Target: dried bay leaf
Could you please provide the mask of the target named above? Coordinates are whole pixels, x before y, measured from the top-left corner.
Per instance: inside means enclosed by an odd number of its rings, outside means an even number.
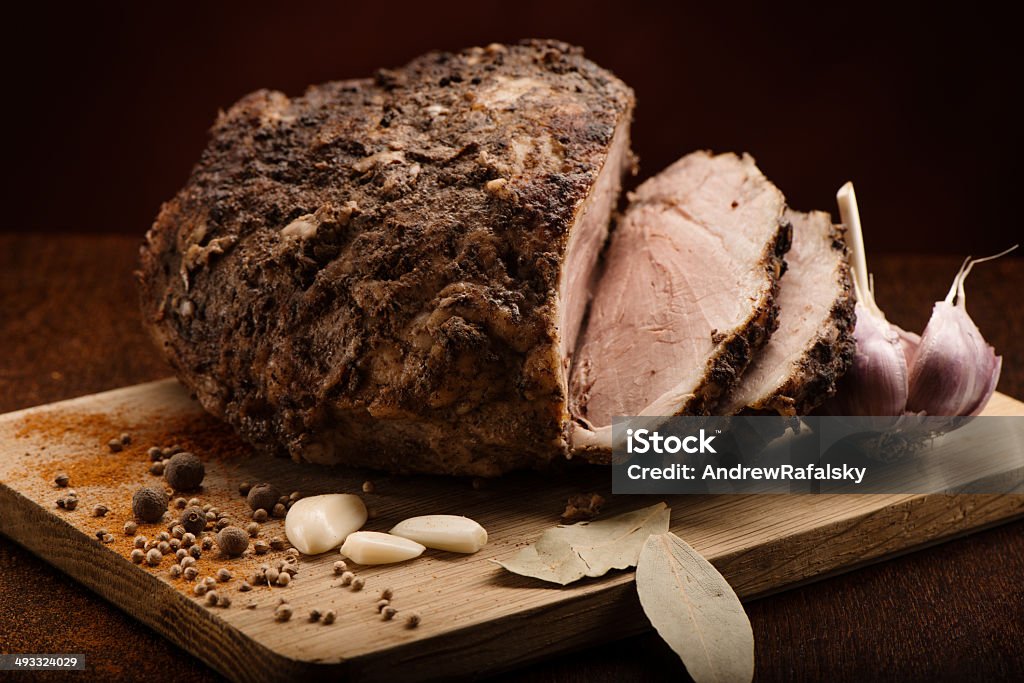
[[[643,610],[660,636],[681,658],[688,672],[696,683],[749,683],[754,673],[754,641],[750,622],[736,594],[718,571],[694,549],[672,533],[648,536],[639,557],[635,576],[637,590]]]
[[[555,527],[545,531],[535,543],[522,549],[508,561],[494,561],[510,572],[559,584],[566,585],[583,577],[599,577],[613,569],[623,569],[635,566],[646,539],[652,534],[664,534],[669,528],[670,509],[662,502],[653,506],[594,522]]]

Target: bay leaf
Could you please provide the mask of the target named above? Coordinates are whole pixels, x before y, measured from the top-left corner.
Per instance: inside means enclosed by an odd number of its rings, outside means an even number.
[[[566,585],[583,577],[599,577],[613,569],[623,569],[634,566],[648,536],[667,532],[671,510],[663,502],[649,507],[593,522],[582,522],[571,525],[560,525],[545,531],[535,543],[525,547],[507,561],[492,560],[510,572],[559,584]]]
[[[675,534],[667,533],[648,537],[639,556],[635,578],[637,590],[643,610],[660,636],[682,660],[688,672],[696,683],[750,683],[754,670],[754,640],[750,622],[735,592],[715,567]]]

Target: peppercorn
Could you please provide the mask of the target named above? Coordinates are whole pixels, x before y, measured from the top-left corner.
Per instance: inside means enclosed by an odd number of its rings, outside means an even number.
[[[179,497],[175,499],[174,504],[175,508],[180,510],[187,507],[187,501],[184,497]]]
[[[281,495],[278,489],[270,483],[262,483],[251,487],[247,495],[247,503],[252,510],[256,510],[263,509],[268,511],[272,510]]]
[[[252,517],[253,521],[258,523],[262,523],[266,522],[268,518],[268,514],[266,510],[261,508],[253,512]]]
[[[181,543],[182,547],[187,548],[191,547],[195,542],[196,538],[195,535],[189,532],[187,532],[182,535],[181,539]]]
[[[95,535],[97,539],[102,539],[103,536],[107,533],[106,529],[101,528],[95,532]]]
[[[119,438],[120,442],[124,445],[129,445],[132,440],[130,433],[122,433]]]
[[[182,574],[183,571],[179,564],[175,564],[170,567],[169,573],[172,578],[179,578]]]
[[[177,444],[175,444],[163,450],[166,457],[170,457],[184,450],[183,447]]]
[[[396,608],[389,606],[385,606],[381,611],[383,621],[391,621],[397,612]]]
[[[116,453],[122,451],[124,444],[118,439],[110,439],[107,444],[109,449],[112,453]]]
[[[223,582],[227,582],[231,580],[232,576],[231,572],[227,568],[222,568],[217,571],[216,577],[218,581]]]
[[[164,455],[163,450],[158,447],[154,446],[147,449],[147,454],[151,462],[156,462],[163,459]]]
[[[93,515],[96,517],[102,517],[106,515],[109,510],[105,505],[99,504],[93,507]]]
[[[231,519],[226,518],[222,518],[217,520],[214,528],[219,531],[228,526],[232,525]]]
[[[165,463],[164,474],[169,485],[176,490],[183,491],[191,491],[199,488],[205,476],[205,469],[203,463],[194,453],[182,452],[174,455]]]
[[[408,615],[406,619],[405,624],[407,628],[416,628],[420,624],[421,618],[419,612],[413,612]]]
[[[123,527],[124,535],[134,535],[137,531],[137,524],[133,521],[126,521]]]
[[[231,600],[229,596],[225,595],[221,595],[218,600],[217,606],[223,608],[228,608],[231,604]]]
[[[349,571],[344,571],[341,576],[341,585],[346,586],[350,585],[353,581],[355,577],[353,573]]]
[[[156,540],[159,542],[166,542],[170,540],[170,534],[167,532],[161,532],[157,534]]]
[[[201,501],[197,498],[191,498],[187,503],[188,507],[198,507],[201,505]]]
[[[148,539],[144,536],[136,536],[133,541],[134,547],[139,549],[144,548],[146,544]]]
[[[276,582],[277,585],[283,587],[287,587],[291,580],[291,575],[286,572],[281,572],[278,576]]]
[[[278,538],[274,538],[270,540],[270,547],[275,550],[283,550],[285,546],[285,540]]]
[[[385,600],[391,600],[393,597],[393,590],[389,587],[382,590],[380,594],[380,599]]]
[[[159,461],[152,464],[149,469],[149,473],[155,476],[159,476],[163,475],[165,468],[163,461]]]
[[[262,555],[267,553],[270,549],[269,544],[261,540],[257,540],[254,545],[254,550],[257,555]]]
[[[146,555],[146,562],[151,566],[155,566],[161,562],[163,555],[158,549],[154,548],[150,549]]]
[[[215,512],[211,511],[207,511],[205,514],[205,518],[208,523],[217,521],[217,516]]]
[[[197,559],[191,555],[187,555],[179,559],[179,563],[180,563],[182,567],[186,568],[190,567],[195,566]]]
[[[152,487],[140,487],[133,496],[132,505],[133,514],[136,518],[143,521],[152,523],[159,522],[168,506],[168,498],[163,490]]]
[[[205,583],[208,587],[212,587],[216,584],[216,580],[213,576],[208,576],[203,579],[203,583]]]
[[[195,566],[191,566],[183,568],[183,575],[186,580],[191,581],[195,579],[198,575],[198,570]]]
[[[181,549],[176,550],[175,555],[176,561],[180,563],[184,558],[188,557],[187,550],[183,548],[179,548]]]
[[[252,487],[252,484],[248,482],[243,482],[238,485],[238,490],[241,496],[247,496]]]
[[[132,551],[130,555],[131,561],[137,564],[141,564],[145,558],[145,553],[140,549],[137,548]]]
[[[279,570],[272,568],[268,568],[264,573],[264,578],[267,580],[268,584],[275,584],[279,576]]]
[[[71,511],[75,510],[77,506],[78,502],[78,498],[75,496],[68,496],[65,500],[65,504],[64,506],[66,510]]]
[[[213,606],[217,604],[218,600],[218,596],[215,590],[209,590],[206,595],[206,601],[208,605]]]
[[[217,544],[222,553],[230,557],[235,557],[240,555],[249,547],[249,540],[247,535],[242,529],[232,526],[225,526],[217,535]]]
[[[205,515],[199,507],[188,507],[180,514],[179,522],[184,530],[195,535],[200,533],[205,529],[206,523],[206,519]]]
[[[288,504],[290,500],[290,496],[288,495],[282,494],[279,498],[277,502],[277,504],[283,505],[287,505]]]
[[[281,603],[275,610],[275,620],[281,622],[287,622],[291,617],[293,612],[291,607],[286,603]]]
[[[374,493],[375,490],[375,486],[373,482],[369,480],[363,482],[362,489],[363,493]]]
[[[158,543],[157,548],[161,554],[169,554],[171,550],[171,547],[168,541],[162,541]]]
[[[320,611],[316,609],[312,609],[309,613],[309,621],[314,623],[320,621],[322,615],[321,615]]]
[[[322,624],[329,625],[334,623],[336,616],[334,610],[329,610],[324,613],[322,620]]]
[[[212,536],[204,536],[202,540],[201,545],[203,550],[208,550],[212,549],[214,542]]]
[[[238,589],[241,592],[249,592],[252,588],[251,584],[247,581],[243,581]]]
[[[386,607],[390,604],[390,600],[386,599],[380,599],[376,604],[377,611],[380,612]]]
[[[199,545],[191,545],[188,549],[189,556],[196,560],[201,559],[202,551]]]
[[[54,481],[57,487],[64,488],[68,486],[70,480],[69,475],[64,473],[60,473],[55,477]]]
[[[279,503],[274,506],[272,512],[272,516],[279,518],[286,516],[287,512],[287,508],[283,504]]]
[[[260,525],[254,522],[251,522],[246,525],[245,529],[249,536],[255,538],[258,534],[260,529]]]
[[[207,590],[207,586],[202,582],[195,584],[193,590],[194,594],[198,596],[202,596],[206,594]]]
[[[352,580],[351,591],[356,592],[361,591],[364,586],[364,579],[357,577]]]
[[[340,560],[333,563],[333,570],[335,575],[339,575],[347,570],[347,564],[343,561]]]

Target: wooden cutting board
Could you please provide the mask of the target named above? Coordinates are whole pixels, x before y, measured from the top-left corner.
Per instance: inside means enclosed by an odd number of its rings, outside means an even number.
[[[505,669],[565,650],[631,635],[648,628],[634,591],[631,572],[620,572],[561,588],[510,574],[487,560],[507,557],[557,522],[569,495],[595,491],[608,498],[604,514],[611,515],[657,502],[646,496],[611,496],[608,470],[583,466],[556,476],[528,472],[474,486],[470,479],[386,476],[371,472],[312,466],[252,454],[224,427],[204,414],[174,380],[163,380],[0,416],[0,531],[64,571],[231,678],[238,681],[303,680],[307,676],[396,681],[467,676]],[[245,526],[250,516],[237,484],[269,480],[288,493],[360,492],[364,481],[373,481],[374,492],[363,494],[373,515],[366,528],[384,530],[414,514],[449,513],[470,516],[483,524],[491,536],[487,546],[472,557],[433,551],[412,562],[382,567],[351,567],[366,583],[359,593],[342,586],[332,570],[337,553],[301,559],[299,573],[289,586],[238,591],[241,581],[260,565],[282,559],[285,550],[227,560],[208,550],[197,564],[202,578],[226,566],[235,577],[216,589],[232,598],[230,608],[207,607],[185,580],[169,577],[170,557],[154,568],[129,561],[134,538],[123,533],[133,491],[140,485],[162,485],[163,480],[149,473],[148,447],[176,444],[194,451],[207,462],[204,489],[195,495]],[[713,562],[744,599],[749,599],[1024,515],[1024,490],[997,495],[678,496],[665,499],[672,509],[672,529]],[[80,503],[75,511],[60,510],[54,501],[64,492],[52,482],[60,471],[69,474]],[[984,414],[1024,416],[1024,403],[996,393]],[[374,605],[384,587],[393,589],[397,618],[384,623]],[[283,520],[273,519],[261,526],[260,539],[284,538]],[[295,609],[291,622],[276,623],[273,611],[282,597]],[[311,609],[337,612],[335,624],[310,623],[306,617]],[[120,453],[112,453],[106,443],[126,431],[132,442]],[[138,533],[152,538],[168,525],[140,525]],[[404,617],[414,610],[423,616],[417,629],[406,628]],[[115,535],[108,545],[95,538],[101,528]],[[98,503],[111,510],[100,519],[91,512]]]

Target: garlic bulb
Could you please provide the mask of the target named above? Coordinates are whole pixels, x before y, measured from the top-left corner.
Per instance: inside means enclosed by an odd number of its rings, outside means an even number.
[[[967,313],[964,281],[975,264],[996,258],[1013,250],[1016,246],[997,255],[980,259],[968,259],[960,269],[944,301],[937,302],[914,355],[909,376],[910,390],[906,410],[936,416],[971,416],[979,414],[995,390],[1001,370],[1002,358],[996,355],[994,348],[985,341],[977,327]]]
[[[837,193],[841,219],[847,228],[850,246],[854,289],[857,300],[854,336],[856,348],[853,364],[839,383],[835,396],[826,403],[825,410],[833,415],[866,416],[898,416],[904,413],[909,393],[909,363],[917,343],[917,335],[905,331],[889,322],[874,300],[872,283],[868,274],[863,238],[855,192],[852,183],[848,182]]]

